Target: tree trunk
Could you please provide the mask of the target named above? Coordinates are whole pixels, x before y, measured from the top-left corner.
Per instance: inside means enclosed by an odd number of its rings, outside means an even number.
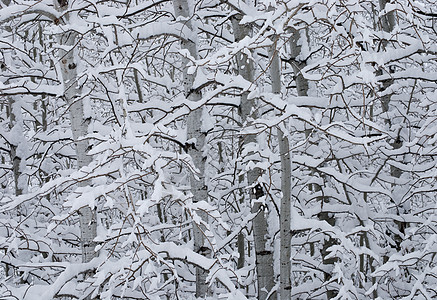
[[[10,143],[10,156],[12,163],[12,168],[14,180],[15,191],[15,195],[19,196],[23,194],[23,184],[21,176],[22,170],[21,172],[20,167],[22,160],[21,153],[19,153],[21,147],[25,146],[15,141]],[[9,125],[12,135],[17,138],[19,137],[22,141],[24,138],[22,124],[22,119],[17,122],[16,114],[21,114],[21,106],[17,107],[16,101],[11,97],[9,97],[9,115],[10,125]]]
[[[281,163],[281,183],[282,197],[280,209],[280,292],[280,299],[291,299],[291,230],[290,226],[291,216],[291,162],[288,136],[278,127],[278,140]],[[271,61],[270,70],[272,86],[272,92],[279,95],[281,92],[281,76],[280,61],[275,42],[270,52],[270,59]]]
[[[83,102],[79,98],[81,95],[81,90],[77,84],[77,62],[74,53],[74,46],[77,39],[77,34],[72,31],[67,31],[59,36],[59,44],[65,46],[72,47],[68,52],[63,49],[59,49],[59,59],[62,76],[62,80],[64,87],[64,96],[70,108],[70,119],[73,138],[76,148],[77,168],[80,169],[90,164],[92,158],[87,155],[88,141],[82,138],[87,135],[89,120],[84,118]],[[96,244],[94,240],[97,234],[97,229],[96,212],[88,206],[79,209],[79,213],[81,236],[82,260],[85,263],[91,261],[96,255],[95,248]],[[68,1],[56,0],[55,7],[61,12],[66,12],[64,16],[62,21],[68,24],[69,20],[69,13],[67,13],[68,5]],[[87,180],[78,182],[79,187],[87,186],[91,183]]]
[[[299,44],[299,40],[301,39],[301,35],[299,31],[295,30],[290,40],[290,53],[291,55],[290,60],[295,76],[296,87],[298,96],[308,96],[309,83],[302,75],[301,71],[306,65],[306,63],[297,59],[301,52],[302,45]],[[325,258],[329,253],[327,249],[335,244],[335,240],[329,237],[323,242],[321,251],[322,261],[325,266],[329,266],[328,270],[333,268],[336,258],[331,258],[327,259]],[[336,221],[334,215],[323,210],[324,208],[324,203],[329,203],[329,199],[322,197],[320,199],[321,207],[321,211],[318,215],[319,219],[326,222],[332,226],[334,226]],[[326,293],[327,299],[331,299],[337,296],[337,291],[328,288]],[[321,186],[317,184],[312,184],[311,189],[313,192],[317,192],[321,190]],[[332,277],[330,272],[326,271],[324,277],[325,282],[328,282]],[[308,130],[305,134],[309,135]]]
[[[191,190],[193,194],[193,202],[208,201],[207,187],[205,183],[204,173],[205,167],[205,160],[202,151],[205,143],[206,133],[202,132],[202,107],[190,112],[187,118],[187,140],[195,140],[195,144],[189,147],[188,152],[192,158],[195,165],[199,169],[198,181],[192,173],[190,177]],[[199,101],[202,97],[200,91],[192,91],[196,73],[188,73],[189,58],[183,58],[184,71],[183,76],[183,82],[186,98],[192,101]],[[198,224],[193,222],[194,251],[202,255],[207,257],[211,255],[211,250],[205,243],[203,228]],[[174,0],[173,3],[176,17],[183,17],[187,19],[182,21],[189,29],[193,30],[192,24],[189,20],[190,16],[189,6],[187,0]],[[196,266],[196,297],[206,297],[208,285],[205,281],[209,271]],[[181,48],[188,50],[190,54],[193,58],[197,59],[198,55],[196,42],[189,39],[183,39],[181,42]],[[203,212],[197,212],[203,221],[207,221],[207,215]]]
[[[273,265],[273,251],[266,247],[266,238],[268,233],[267,228],[267,222],[264,209],[258,199],[264,196],[264,192],[262,186],[256,183],[260,175],[260,170],[256,168],[247,172],[247,185],[256,187],[250,192],[250,197],[253,201],[252,212],[257,214],[252,223],[253,227],[254,241],[254,245],[256,257],[258,300],[266,300],[269,294],[273,288],[275,283]],[[252,82],[254,80],[252,63],[248,58],[246,54],[240,53],[237,56],[237,61],[238,71],[241,76],[248,81]],[[232,16],[232,23],[235,40],[240,41],[249,34],[249,29],[245,26],[239,24],[241,16]],[[253,105],[253,100],[248,98],[248,93],[244,93],[241,97],[241,103],[239,109],[242,123],[244,123],[251,112]],[[242,141],[242,147],[247,144],[256,142],[256,136],[252,135],[247,135]],[[269,298],[276,299],[276,293],[272,293]]]

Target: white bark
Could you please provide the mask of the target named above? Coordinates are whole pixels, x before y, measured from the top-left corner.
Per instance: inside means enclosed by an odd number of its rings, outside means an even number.
[[[280,289],[279,299],[291,299],[291,233],[290,229],[291,215],[291,162],[288,136],[278,127],[278,140],[281,163],[281,184],[282,196],[280,210]],[[281,76],[280,61],[275,42],[270,51],[270,59],[271,61],[270,70],[272,89],[273,94],[281,94]]]
[[[264,210],[260,202],[255,201],[265,195],[261,185],[256,183],[260,175],[260,169],[255,169],[247,171],[247,182],[249,186],[256,185],[251,194],[251,199],[254,200],[252,208],[252,213],[258,213],[252,222],[254,239],[254,245],[256,257],[257,280],[258,300],[265,300],[273,288],[275,283],[274,279],[273,260],[273,252],[266,247],[266,238],[268,234],[267,227],[267,222]],[[245,79],[252,82],[254,80],[252,63],[245,54],[239,53],[237,56],[238,73]],[[239,112],[243,124],[251,112],[253,105],[253,100],[248,98],[248,93],[244,93],[241,98],[241,103],[239,108]],[[240,20],[238,16],[233,16],[232,22],[235,40],[239,41],[249,34],[248,28],[239,24]],[[242,148],[246,144],[256,142],[256,136],[252,135],[247,135],[242,142]],[[269,298],[272,299],[276,298],[276,293],[272,293]]]
[[[10,152],[10,156],[12,163],[12,170],[14,178],[15,194],[16,196],[20,196],[23,192],[21,176],[21,172],[20,167],[22,160],[21,156],[18,152],[20,146],[22,147],[23,145],[19,145],[14,142],[10,144],[11,149]],[[23,139],[24,137],[21,124],[16,124],[16,114],[22,111],[17,111],[14,100],[11,96],[9,99],[9,109],[10,129],[13,135],[19,135],[19,137]]]
[[[381,16],[381,25],[382,29],[386,32],[391,32],[394,28],[395,24],[395,20],[393,12],[392,11],[388,13]],[[385,113],[388,112],[389,108],[390,99],[390,95],[383,95],[381,98],[383,112]],[[379,0],[380,10],[381,12],[385,9],[387,2],[388,4],[387,0]],[[383,86],[382,90],[386,89],[392,84],[392,80],[387,80],[383,82]],[[383,41],[383,47],[385,51],[385,49],[387,45],[387,41]],[[382,75],[382,70],[378,70],[378,75]],[[386,119],[386,123],[390,123],[390,119]]]
[[[77,168],[81,168],[88,165],[92,161],[91,157],[87,155],[88,141],[80,138],[87,134],[89,121],[84,118],[83,102],[78,99],[82,93],[77,83],[77,64],[74,53],[74,46],[77,39],[76,33],[71,31],[66,31],[58,38],[61,45],[73,47],[68,51],[59,49],[59,61],[62,74],[62,79],[64,87],[64,96],[70,107],[70,119],[73,138],[76,148]],[[81,237],[82,259],[84,263],[88,262],[96,256],[94,238],[96,237],[97,225],[95,212],[88,206],[79,209]],[[69,23],[68,3],[66,0],[55,0],[55,6],[59,12],[65,13],[62,22]],[[90,181],[82,181],[77,185],[82,186],[90,185]]]
[[[300,55],[302,46],[299,42],[301,35],[299,31],[293,29],[293,33],[290,39],[290,62],[294,72],[295,76],[295,80],[297,92],[298,96],[308,96],[308,82],[302,75],[301,70],[306,66],[305,62],[299,60],[298,57]]]
[[[192,158],[195,165],[199,169],[198,180],[191,174],[190,177],[191,190],[193,194],[193,202],[206,201],[208,200],[207,188],[205,184],[204,172],[205,168],[205,160],[202,153],[202,148],[204,147],[206,134],[201,130],[202,126],[202,108],[191,111],[187,118],[187,139],[195,140],[195,144],[189,147],[188,152]],[[186,96],[190,101],[199,101],[202,97],[200,92],[192,90],[196,73],[188,73],[188,66],[190,62],[188,58],[184,58],[183,64],[184,66],[183,83]],[[197,223],[193,222],[194,251],[204,256],[210,256],[211,250],[205,243],[203,229]],[[190,16],[189,6],[187,0],[174,0],[173,3],[176,17],[182,17],[187,19],[182,21],[190,30],[194,30],[189,20]],[[208,285],[205,281],[209,271],[196,266],[196,297],[206,297]],[[193,37],[183,38],[181,41],[181,48],[188,50],[191,56],[196,60],[198,56],[196,41],[193,41],[194,35]],[[206,213],[198,212],[203,221],[207,220]]]

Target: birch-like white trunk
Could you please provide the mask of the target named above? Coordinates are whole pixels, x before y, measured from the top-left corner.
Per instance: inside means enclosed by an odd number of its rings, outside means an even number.
[[[15,195],[18,196],[22,195],[23,191],[22,186],[22,182],[20,182],[21,177],[21,173],[20,167],[22,160],[20,156],[17,152],[19,146],[16,141],[10,141],[10,157],[12,164],[12,170],[14,181]],[[18,124],[16,124],[16,119],[15,114],[22,112],[20,111],[16,111],[15,100],[11,97],[7,100],[9,100],[7,112],[9,119],[10,124],[9,125],[12,134],[14,137],[17,133],[21,138],[25,137],[23,136],[22,127]],[[3,264],[6,276],[10,276],[13,275],[13,269],[11,269],[9,264]]]
[[[298,96],[308,96],[308,82],[302,75],[301,71],[306,65],[306,63],[298,59],[298,58],[301,53],[301,49],[302,47],[300,39],[301,39],[301,35],[299,31],[293,29],[293,33],[290,39],[290,62],[295,76],[295,80],[297,92]]]
[[[15,191],[15,195],[18,196],[22,195],[23,191],[21,179],[21,173],[20,167],[22,160],[19,150],[20,145],[15,141],[10,144],[11,149],[10,152],[10,156],[12,163],[12,169],[14,180]],[[10,129],[15,137],[16,137],[18,142],[18,138],[24,138],[21,124],[16,124],[16,114],[21,113],[21,111],[17,111],[17,108],[14,100],[11,96],[9,99],[9,111]]]
[[[252,212],[257,214],[252,223],[254,239],[254,244],[256,259],[257,281],[257,286],[258,300],[266,300],[268,296],[275,284],[273,265],[273,252],[266,245],[266,238],[268,234],[267,227],[268,229],[265,213],[260,202],[255,201],[265,195],[262,186],[256,183],[260,175],[260,169],[255,169],[247,171],[247,182],[249,186],[256,185],[250,194],[253,201]],[[254,80],[252,61],[248,59],[247,54],[239,53],[237,56],[237,61],[238,71],[241,76],[248,81],[253,82]],[[253,107],[253,99],[248,99],[248,93],[244,93],[241,97],[241,103],[239,109],[241,120],[244,123],[250,114]],[[232,24],[234,33],[235,41],[240,41],[249,34],[249,29],[245,26],[239,24],[240,19],[237,15],[232,18]],[[242,147],[247,144],[256,142],[256,135],[246,135],[242,142]],[[276,293],[272,293],[269,298],[276,299]]]
[[[90,164],[92,158],[87,155],[88,144],[87,140],[81,139],[87,134],[89,121],[84,118],[83,102],[79,98],[81,94],[81,90],[77,84],[77,62],[74,54],[75,50],[74,47],[77,40],[77,34],[72,31],[66,31],[59,36],[59,44],[72,48],[67,51],[62,49],[59,50],[59,57],[60,68],[62,75],[62,80],[64,87],[64,96],[70,108],[70,119],[73,138],[76,147],[77,167],[79,169]],[[96,213],[88,206],[79,209],[80,228],[81,234],[82,262],[86,263],[93,259],[96,255],[95,248],[96,244],[94,241],[97,231]],[[69,21],[68,4],[68,0],[54,0],[55,7],[61,12],[65,13],[61,22],[67,25]],[[85,180],[78,183],[79,186],[86,186],[91,183]]]
[[[291,219],[291,162],[289,140],[286,134],[278,127],[278,140],[281,164],[281,186],[282,196],[280,210],[280,289],[279,299],[291,299],[291,229],[290,227]],[[270,72],[272,91],[275,94],[281,94],[281,76],[280,61],[275,42],[270,51]]]
[[[205,160],[202,153],[202,148],[204,147],[206,134],[202,130],[202,107],[191,112],[187,118],[187,140],[193,139],[195,144],[189,147],[188,152],[192,158],[195,165],[199,171],[199,181],[192,175],[190,175],[190,183],[194,203],[201,201],[208,201],[208,195],[204,177],[205,165]],[[183,76],[183,80],[184,90],[187,98],[192,101],[199,101],[202,97],[200,91],[194,91],[193,86],[196,74],[188,72],[189,59],[184,57],[183,62],[184,67]],[[212,250],[205,243],[203,229],[197,223],[193,222],[194,251],[205,256],[210,256]],[[176,17],[182,17],[186,19],[181,21],[190,29],[194,30],[190,21],[190,12],[187,0],[174,0],[173,3]],[[196,297],[206,297],[208,285],[205,281],[209,271],[196,266]],[[191,56],[197,60],[198,54],[194,33],[191,37],[184,37],[181,41],[181,48],[188,50]],[[207,220],[207,215],[202,212],[198,212],[203,221]]]

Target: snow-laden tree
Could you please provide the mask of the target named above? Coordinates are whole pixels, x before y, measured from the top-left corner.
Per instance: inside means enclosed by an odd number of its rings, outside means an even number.
[[[49,105],[58,104],[53,113],[62,132],[51,122],[45,132],[24,132],[29,139],[42,138],[46,148],[33,170],[38,172],[38,164],[46,163],[54,156],[65,153],[57,169],[49,168],[54,177],[39,182],[30,174],[28,192],[19,197],[9,193],[3,194],[4,263],[14,269],[14,275],[3,279],[5,292],[20,298],[51,299],[55,297],[98,297],[108,299],[115,297],[189,297],[195,277],[192,273],[197,267],[211,283],[220,282],[215,293],[237,295],[242,294],[235,289],[232,268],[227,267],[228,255],[220,252],[221,246],[209,227],[226,235],[227,226],[216,208],[206,200],[194,202],[187,177],[197,179],[198,169],[188,151],[195,141],[186,139],[186,116],[198,105],[200,110],[214,95],[209,95],[199,104],[189,101],[179,84],[182,73],[191,74],[189,66],[181,61],[189,59],[178,43],[194,34],[185,28],[184,22],[174,20],[172,6],[167,4],[140,4],[130,7],[116,3],[61,2],[59,12],[48,2],[25,2],[2,9],[4,34],[18,46],[5,42],[7,50],[12,53],[7,61],[12,71],[22,69],[30,73],[39,71],[45,76],[27,78],[23,72],[15,81],[4,79],[2,89],[4,95],[14,89],[16,94],[36,97],[42,93]],[[28,52],[23,46],[34,40],[30,35],[18,39],[13,35],[24,29],[40,30],[46,49],[38,48],[44,58],[21,60],[18,54]],[[191,247],[193,223],[203,227],[202,233],[208,246],[214,249],[214,257],[206,257]],[[96,234],[86,241],[79,230],[77,221],[82,219],[80,229],[91,229],[95,225]],[[79,243],[89,250],[90,256],[85,257],[78,247]],[[85,222],[84,210],[96,216]],[[208,215],[208,224],[197,218],[201,214]],[[158,63],[165,67],[157,69]],[[231,83],[228,90],[236,85]]]
[[[1,198],[0,217],[2,259],[1,296],[6,299],[98,298],[103,299],[183,299],[211,297],[215,299],[283,299],[431,299],[435,297],[436,260],[435,255],[435,101],[436,16],[431,1],[363,1],[341,0],[256,2],[206,1],[16,1],[4,1],[0,13],[0,167]]]

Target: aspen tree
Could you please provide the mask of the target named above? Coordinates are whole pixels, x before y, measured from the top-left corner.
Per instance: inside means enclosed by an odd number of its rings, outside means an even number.
[[[81,97],[81,89],[77,83],[77,66],[78,62],[75,53],[75,46],[77,42],[77,33],[68,30],[59,35],[59,44],[66,47],[59,48],[58,56],[64,89],[64,96],[69,106],[71,127],[73,137],[76,147],[77,168],[80,169],[89,165],[92,160],[91,156],[87,155],[88,141],[83,137],[87,136],[89,120],[84,117],[84,106]],[[94,240],[97,234],[97,227],[96,214],[95,210],[88,206],[79,209],[82,256],[82,262],[86,263],[92,260],[96,255],[95,248],[96,244]],[[55,0],[55,6],[57,10],[64,13],[60,26],[64,25],[68,27],[72,12],[68,12],[69,4],[68,0]],[[78,183],[81,188],[90,185],[90,180],[85,180]]]
[[[202,130],[202,108],[197,108],[189,113],[186,121],[187,125],[187,141],[195,141],[190,146],[188,152],[192,158],[195,165],[199,171],[197,179],[192,173],[190,177],[191,191],[193,195],[193,202],[208,201],[208,193],[204,175],[205,167],[205,160],[202,153],[202,148],[204,147],[206,134]],[[186,97],[192,101],[199,101],[202,97],[200,91],[193,90],[193,86],[196,75],[196,72],[188,72],[190,60],[188,57],[183,57],[183,84]],[[181,22],[191,30],[194,30],[190,20],[190,8],[187,0],[174,0],[173,3],[176,17],[182,18]],[[203,230],[198,223],[193,222],[194,251],[205,256],[209,256],[211,251],[204,243],[204,235]],[[208,286],[206,282],[208,271],[196,266],[196,297],[203,297],[206,295]],[[198,57],[196,41],[194,40],[195,34],[193,33],[190,37],[186,37],[181,40],[181,48],[188,50],[190,56],[195,59]],[[199,214],[204,222],[207,218],[206,213],[200,212]]]
[[[278,125],[278,135],[279,153],[281,161],[281,186],[282,196],[280,210],[280,289],[280,299],[291,299],[291,230],[290,226],[291,216],[291,157],[288,137],[286,132],[284,132]],[[280,60],[276,42],[275,40],[270,50],[270,58],[271,62],[270,69],[272,88],[272,92],[277,95],[281,95],[281,75]]]
[[[258,200],[265,195],[262,186],[257,182],[262,172],[257,168],[247,171],[247,186],[254,186],[250,193],[250,197],[253,202],[252,212],[257,214],[252,223],[253,228],[254,242],[256,261],[258,296],[258,300],[266,300],[268,296],[275,284],[274,280],[273,259],[273,251],[266,247],[267,227],[267,221],[263,205]],[[246,80],[250,82],[254,82],[254,67],[252,61],[248,58],[247,54],[242,53],[238,53],[237,60],[238,73]],[[239,112],[243,125],[251,114],[252,109],[254,105],[254,99],[248,99],[248,92],[244,92],[241,97],[241,103],[239,108]],[[235,41],[240,41],[250,34],[249,27],[239,24],[242,18],[237,15],[232,18],[232,25],[234,33]],[[250,143],[256,143],[256,135],[249,135],[244,137],[241,148]],[[276,296],[275,292],[268,297],[273,300]]]

